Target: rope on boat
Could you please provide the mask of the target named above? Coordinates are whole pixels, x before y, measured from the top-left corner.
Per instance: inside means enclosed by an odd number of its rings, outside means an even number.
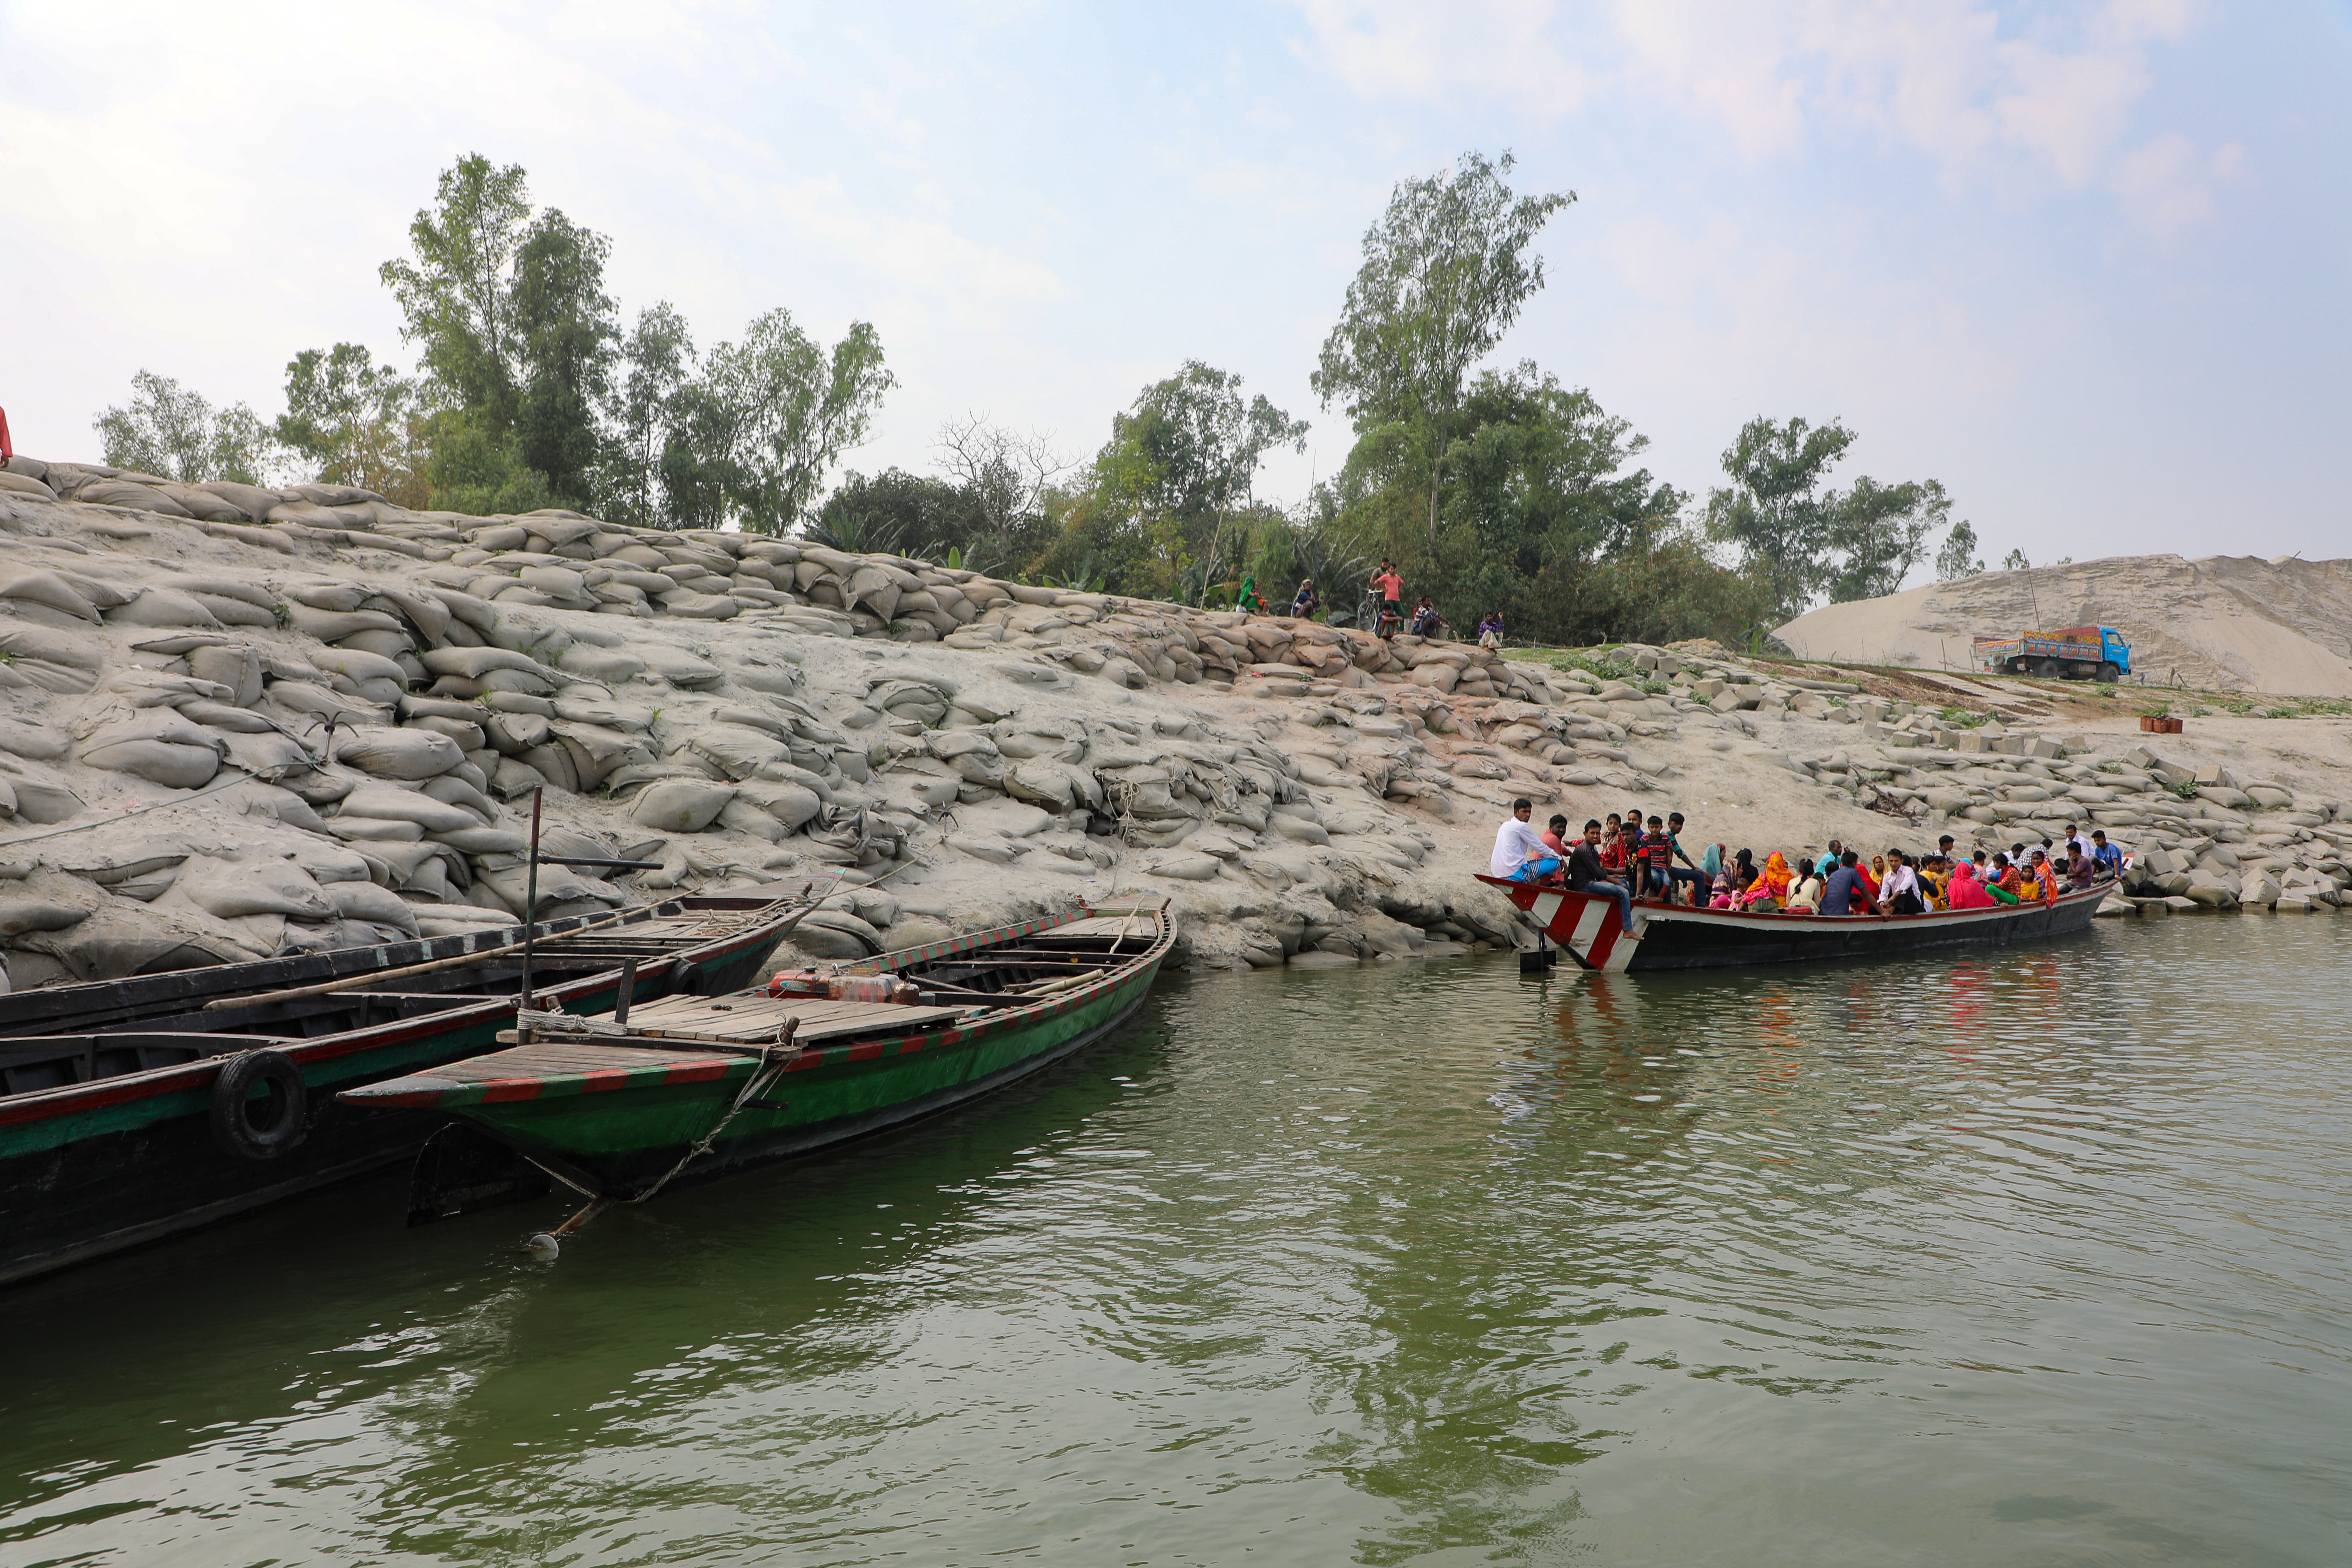
[[[774,1043],[760,1045],[760,1061],[747,1076],[742,1089],[718,1121],[676,1163],[643,1193],[625,1200],[635,1205],[647,1202],[658,1194],[686,1165],[711,1150],[719,1137],[741,1110],[761,1091],[772,1084],[800,1054],[790,1048],[799,1023],[797,1017],[787,1017],[779,1026]]]

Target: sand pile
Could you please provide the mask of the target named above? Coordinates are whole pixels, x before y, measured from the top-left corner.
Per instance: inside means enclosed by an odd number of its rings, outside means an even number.
[[[1472,880],[1515,795],[1580,821],[1611,810],[1687,811],[1691,840],[1802,850],[1828,842],[1913,843],[1948,821],[1997,843],[2084,813],[2180,859],[2144,897],[2189,899],[2228,869],[2230,901],[2326,908],[2347,880],[2337,828],[2352,754],[2315,723],[2273,757],[2242,739],[2208,758],[2205,730],[2156,759],[2122,734],[2061,744],[2021,701],[1996,746],[1938,715],[1951,693],[1749,664],[1716,648],[1617,648],[1604,672],[1505,658],[1471,647],[1012,584],[898,557],[842,554],[790,539],[633,531],[567,512],[495,518],[414,513],[339,487],[194,486],[20,458],[0,489],[0,958],[17,988],[512,922],[523,903],[524,802],[543,790],[553,852],[659,861],[657,872],[541,874],[541,910],[558,916],[831,868],[849,884],[795,938],[806,959],[848,959],[1108,897],[1166,895],[1177,910],[1181,964],[1224,968],[1437,954],[1525,936],[1505,900]]]
[[[2197,688],[2330,697],[2352,696],[2352,562],[2218,556],[2193,560],[2161,555],[2116,558],[1993,574],[1817,609],[1780,628],[1778,635],[1800,658],[1968,670],[1972,637],[2014,637],[2019,631],[2103,624],[2121,629],[2132,645],[2135,680]]]

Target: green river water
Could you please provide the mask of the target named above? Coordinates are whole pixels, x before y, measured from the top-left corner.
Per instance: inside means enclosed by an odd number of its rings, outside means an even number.
[[[404,1232],[392,1177],[0,1296],[0,1564],[2337,1564],[2352,1561],[2352,919],[2225,918],[2103,924],[2053,952],[1715,977],[1521,980],[1510,957],[1170,981],[1123,1036],[982,1107],[845,1152],[606,1215],[548,1265],[512,1248],[554,1203]]]

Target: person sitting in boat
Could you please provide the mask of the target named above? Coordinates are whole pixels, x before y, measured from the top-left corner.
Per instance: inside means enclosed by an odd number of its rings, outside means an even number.
[[[1956,910],[1998,908],[1998,900],[1991,897],[1976,875],[1976,868],[1971,861],[1959,861],[1954,865],[1948,885],[1948,907]]]
[[[1601,862],[1612,879],[1630,887],[1630,878],[1625,876],[1627,848],[1619,815],[1612,812],[1605,820],[1598,851]]]
[[[1794,885],[1793,872],[1781,852],[1776,850],[1769,852],[1757,883],[1749,889],[1746,906],[1757,912],[1774,912],[1783,905]]]
[[[1571,837],[1568,829],[1568,818],[1563,815],[1554,813],[1540,838],[1549,852],[1561,863],[1561,868],[1539,879],[1544,886],[1564,886],[1564,868],[1571,848],[1578,840]]]
[[[1991,858],[1990,879],[1985,884],[1987,891],[2004,905],[2015,906],[2021,900],[2022,873],[2007,854],[1996,854]]]
[[[2091,836],[2093,846],[2091,856],[2095,868],[2095,875],[2102,881],[2120,877],[2124,861],[2123,853],[2118,847],[2109,843],[2104,829],[2094,829]]]
[[[1734,907],[1734,891],[1730,868],[1727,866],[1718,869],[1712,881],[1708,907],[1719,910],[1731,910]]]
[[[1887,860],[1883,853],[1858,863],[1857,869],[1861,874],[1864,902],[1874,905],[1879,900],[1881,887],[1888,872]]]
[[[2077,851],[2072,855],[2065,869],[2066,887],[2069,891],[2087,890],[2096,884],[2097,879],[2094,862],[2084,853]]]
[[[1809,859],[1800,859],[1795,871],[1796,882],[1785,907],[1789,913],[1818,913],[1825,886],[1818,872],[1816,862]]]
[[[1560,862],[1551,855],[1529,823],[1533,802],[1522,796],[1514,802],[1511,814],[1498,828],[1490,861],[1489,875],[1498,879],[1529,881],[1559,868]]]
[[[1880,913],[1889,915],[1914,915],[1927,912],[1927,906],[1917,877],[1902,850],[1888,851],[1890,868],[1881,885],[1880,898],[1874,902]]]
[[[1760,879],[1749,849],[1744,848],[1738,850],[1727,868],[1736,909],[1740,900]]]
[[[1632,900],[1628,889],[1602,875],[1604,869],[1599,852],[1602,836],[1602,825],[1597,820],[1587,820],[1583,839],[1571,847],[1565,869],[1567,884],[1571,890],[1595,896],[1612,897],[1617,903],[1622,925],[1630,931],[1633,923]]]
[[[1860,856],[1853,850],[1845,850],[1838,858],[1824,883],[1819,911],[1822,916],[1843,917],[1856,912],[1854,906],[1862,897],[1858,867]]]
[[[1646,896],[1671,904],[1675,902],[1671,859],[1674,844],[1662,817],[1654,814],[1648,817],[1642,845],[1643,879]]]

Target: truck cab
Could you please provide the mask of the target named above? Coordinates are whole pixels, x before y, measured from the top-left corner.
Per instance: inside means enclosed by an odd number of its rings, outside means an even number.
[[[2128,644],[2122,635],[2114,628],[2102,626],[2097,628],[2102,646],[2102,664],[2113,666],[2116,676],[2130,674],[2130,652]],[[2105,679],[2106,671],[2103,668],[2096,673]]]

